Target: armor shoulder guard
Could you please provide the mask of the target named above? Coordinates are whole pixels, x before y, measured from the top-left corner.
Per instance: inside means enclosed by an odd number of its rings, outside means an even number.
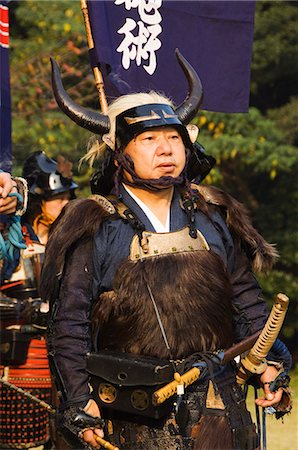
[[[252,269],[256,272],[266,272],[270,270],[278,256],[278,253],[274,245],[267,242],[258,232],[253,226],[248,211],[245,206],[229,194],[214,186],[192,185],[193,188],[199,191],[207,203],[219,207],[221,213],[234,239],[238,240],[248,256],[252,265]]]
[[[105,220],[113,213],[106,203],[96,198],[88,198],[84,199],[75,199],[66,204],[58,218],[54,222],[50,230],[48,243],[47,243],[44,262],[42,270],[40,290],[42,298],[49,300],[53,300],[57,293],[57,281],[63,273],[66,255],[73,248],[80,243],[92,241],[95,234]]]

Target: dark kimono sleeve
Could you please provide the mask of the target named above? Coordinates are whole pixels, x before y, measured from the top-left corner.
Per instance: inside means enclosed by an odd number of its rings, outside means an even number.
[[[244,252],[241,248],[236,246],[235,251],[235,265],[231,277],[233,290],[234,322],[236,338],[237,341],[241,340],[245,337],[250,335],[262,329],[268,317],[268,310],[267,305],[261,294],[261,288],[257,280],[251,269],[249,260]]]
[[[230,233],[220,220],[216,222],[216,227],[220,232],[226,249],[227,261],[227,266],[230,276],[233,292],[233,297],[232,301],[234,310],[233,319],[235,334],[235,340],[240,341],[258,331],[262,330],[265,324],[269,314],[266,302],[262,297],[262,293],[261,288],[252,270],[252,261],[247,255],[242,246],[241,239],[233,239]],[[277,338],[266,358],[271,364],[282,363],[285,370],[288,371],[292,364],[291,354],[283,342]],[[261,245],[263,238],[259,237]]]
[[[251,268],[251,263],[242,247],[239,239],[233,239],[223,217],[219,214],[213,216],[214,224],[220,235],[225,248],[227,269],[230,274],[230,278],[233,292],[233,298],[232,298],[234,313],[233,319],[235,332],[235,340],[239,341],[257,331],[261,330],[268,316],[268,309],[266,303],[262,297],[261,292],[261,288]]]
[[[90,396],[88,384],[88,375],[86,371],[86,356],[91,347],[90,328],[90,311],[92,303],[92,245],[91,241],[76,244],[71,250],[67,258],[58,298],[54,304],[48,329],[48,337],[49,359],[52,372],[55,376],[57,388],[62,393],[62,408],[72,405],[85,406]]]

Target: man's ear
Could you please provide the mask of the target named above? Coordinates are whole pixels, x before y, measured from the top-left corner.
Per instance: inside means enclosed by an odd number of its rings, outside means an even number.
[[[113,150],[115,149],[115,143],[114,141],[109,134],[106,134],[102,136],[102,141],[109,147]]]
[[[118,168],[119,167],[118,160],[117,162],[114,158],[114,165]]]
[[[196,140],[198,136],[199,132],[199,128],[196,125],[192,124],[188,124],[186,127],[189,135],[190,140],[192,143],[196,142]]]

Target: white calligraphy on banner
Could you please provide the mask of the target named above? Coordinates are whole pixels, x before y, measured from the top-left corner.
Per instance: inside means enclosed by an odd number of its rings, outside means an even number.
[[[149,63],[147,65],[143,64],[142,66],[147,73],[152,75],[156,69],[157,63],[155,52],[160,48],[162,44],[158,36],[162,32],[162,28],[160,24],[162,20],[162,16],[158,10],[162,4],[162,0],[115,0],[115,5],[120,5],[124,4],[126,10],[130,10],[137,7],[140,20],[136,21],[131,18],[126,18],[125,24],[117,31],[120,34],[124,34],[124,38],[116,50],[120,53],[122,52],[122,65],[124,69],[129,69],[131,61],[135,61],[138,67],[144,61]]]

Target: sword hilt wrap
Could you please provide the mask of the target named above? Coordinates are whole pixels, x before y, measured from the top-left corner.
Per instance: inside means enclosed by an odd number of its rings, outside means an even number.
[[[159,405],[166,401],[167,399],[176,394],[178,385],[182,384],[186,387],[195,382],[199,377],[201,372],[196,366],[179,377],[176,375],[175,380],[163,387],[153,393],[152,397],[152,401],[154,405]]]
[[[266,370],[267,364],[265,359],[268,354],[278,335],[282,326],[285,317],[289,302],[289,298],[285,294],[279,293],[276,297],[273,307],[266,323],[258,339],[245,358],[241,360],[241,366],[237,375],[237,381],[240,385],[244,384],[249,377],[254,374],[261,374]]]

